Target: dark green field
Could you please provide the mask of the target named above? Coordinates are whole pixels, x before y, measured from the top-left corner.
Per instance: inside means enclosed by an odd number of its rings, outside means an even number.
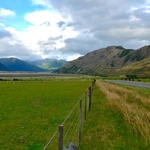
[[[58,127],[64,120],[68,114],[83,94],[84,94],[91,82],[91,80],[71,79],[56,79],[58,80],[53,79],[48,81],[15,81],[17,82],[11,81],[1,81],[0,84],[0,150],[35,150],[42,149],[54,133],[58,128]]]

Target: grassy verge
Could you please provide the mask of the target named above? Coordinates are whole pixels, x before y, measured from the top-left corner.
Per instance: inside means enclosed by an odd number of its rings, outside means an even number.
[[[98,81],[96,86],[94,87],[94,91],[92,101],[92,109],[88,112],[88,116],[86,121],[84,125],[83,132],[82,143],[79,148],[79,150],[86,150],[90,149],[94,150],[121,149],[127,150],[125,149],[133,150],[142,149],[146,150],[150,149],[150,112],[149,108],[150,100],[147,92],[143,95],[137,90],[129,89],[121,87],[111,84],[103,82]]]
[[[139,96],[139,94],[143,97],[145,97],[150,99],[150,89],[148,88],[143,88],[134,86],[122,85],[118,85],[126,88],[127,88],[134,91],[138,93]]]
[[[22,150],[20,149],[27,150],[38,150],[42,149],[58,128],[58,127],[64,120],[76,103],[86,90],[92,80],[85,80],[80,79],[80,80],[57,79],[50,81],[3,81],[0,82],[0,96],[1,94],[0,103],[0,149],[3,150]]]

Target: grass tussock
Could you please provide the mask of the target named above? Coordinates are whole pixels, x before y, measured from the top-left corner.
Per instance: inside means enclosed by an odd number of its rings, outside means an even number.
[[[117,109],[122,114],[125,121],[129,125],[131,129],[142,137],[146,144],[147,145],[149,145],[150,143],[150,96],[146,97],[133,90],[124,88],[116,85],[99,81],[97,81],[97,85],[99,86],[102,91],[106,96],[109,102],[109,104],[113,109]]]

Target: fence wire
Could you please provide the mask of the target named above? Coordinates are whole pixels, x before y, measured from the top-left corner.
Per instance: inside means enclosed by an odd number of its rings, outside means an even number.
[[[84,113],[84,115],[82,115],[82,121],[83,123],[85,119],[85,114],[86,114],[85,110],[87,109],[87,94],[89,90],[89,88],[81,97],[73,108],[65,119],[62,123],[61,125],[64,125],[64,135],[63,142],[64,140],[64,145],[67,146],[69,142],[73,142],[77,146],[79,141],[78,141],[80,121],[81,117],[80,119],[80,102],[82,99],[82,114]],[[53,150],[58,149],[58,137],[56,140],[56,136],[58,136],[59,130],[59,128],[50,139],[43,149],[44,150],[50,150],[48,149],[52,150],[53,148]],[[54,142],[52,145],[53,140]],[[90,87],[92,87],[91,85]],[[91,90],[92,92],[92,89]]]
[[[71,122],[70,126],[66,132],[66,134],[64,136],[64,140],[65,140],[68,134],[72,127],[75,123],[75,120],[76,122],[78,115],[79,117],[79,112],[77,112],[74,117],[72,123]]]

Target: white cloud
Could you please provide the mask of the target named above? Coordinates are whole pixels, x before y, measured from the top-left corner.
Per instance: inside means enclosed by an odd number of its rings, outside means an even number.
[[[13,16],[15,16],[15,12],[12,11],[7,9],[1,8],[0,9],[0,17]]]
[[[32,48],[40,51],[43,47],[43,52],[45,48],[47,53],[48,50],[49,51],[62,48],[65,46],[64,40],[65,40],[68,38],[73,38],[77,36],[78,34],[78,32],[74,31],[73,27],[68,27],[64,24],[68,24],[71,20],[71,18],[63,18],[58,12],[46,10],[42,10],[44,11],[36,11],[25,15],[25,20],[33,24],[34,25],[30,26],[20,34],[21,38],[29,47],[29,44]],[[63,22],[64,25],[61,26],[57,25],[61,22]],[[53,42],[55,38],[55,42],[52,43],[52,40]],[[30,44],[33,43],[35,44]]]
[[[71,52],[69,53],[65,53],[61,50],[55,50],[57,51],[52,51],[47,55],[42,55],[42,58],[47,58],[48,57],[49,58],[61,60],[62,59],[69,61],[76,59],[81,56],[83,56],[77,53],[73,53]]]
[[[1,42],[0,45],[2,49],[0,54],[4,54],[8,53],[8,55],[12,56],[12,53],[7,50],[11,48],[12,47],[14,55],[18,55],[18,57],[24,57],[28,55],[33,55],[43,57],[47,56],[51,57],[52,53],[54,57],[55,54],[57,58],[64,57],[62,58],[68,59],[68,54],[66,55],[60,51],[58,50],[65,47],[65,40],[69,38],[74,38],[78,35],[78,31],[74,31],[73,27],[70,27],[66,25],[70,22],[70,18],[62,18],[61,15],[56,12],[52,12],[47,10],[42,10],[44,11],[37,11],[30,13],[26,14],[25,17],[26,21],[27,21],[33,24],[31,25],[30,25],[25,29],[21,31],[17,31],[15,28],[9,27],[4,27],[11,35],[12,37],[6,40],[3,40],[3,45]],[[76,58],[77,55],[71,54],[74,55],[72,58]],[[19,49],[19,53],[18,50],[13,50],[15,49]],[[4,45],[6,45],[5,47],[4,49]],[[62,53],[61,55],[59,54]]]
[[[68,60],[66,61],[71,61],[78,58],[82,56],[83,55],[81,55],[77,53],[71,55],[64,59]]]
[[[48,4],[49,4],[47,0],[32,0],[32,3],[35,5],[39,5],[46,6],[47,8]]]
[[[38,10],[25,14],[24,18],[26,22],[31,23],[28,27],[21,31],[17,31],[16,29],[7,27],[3,24],[0,24],[0,27],[6,29],[1,31],[1,39],[5,34],[5,40],[3,39],[0,45],[5,52],[4,46],[11,48],[11,45],[14,50],[14,54],[22,56],[33,55],[43,57],[43,58],[48,57],[52,58],[53,57],[61,59],[66,58],[64,59],[70,60],[76,58],[89,52],[93,50],[97,49],[111,45],[121,45],[127,48],[138,48],[146,44],[150,43],[150,39],[148,34],[150,31],[150,22],[149,18],[150,8],[150,0],[109,0],[109,3],[104,0],[64,0],[66,1],[58,0],[30,0],[34,6],[35,9],[38,4],[42,10]],[[6,10],[5,10],[2,16],[8,16],[16,13]],[[22,53],[16,50],[18,46]],[[10,32],[11,37],[8,36]],[[6,30],[9,32],[4,32]]]
[[[26,21],[31,23],[35,25],[38,25],[46,23],[50,23],[50,25],[55,25],[60,21],[70,21],[70,18],[65,18],[65,19],[58,13],[54,11],[44,10],[40,11],[36,11],[31,13],[27,13],[25,16],[25,19]]]
[[[143,12],[148,13],[150,13],[150,4],[149,6],[145,6]]]

